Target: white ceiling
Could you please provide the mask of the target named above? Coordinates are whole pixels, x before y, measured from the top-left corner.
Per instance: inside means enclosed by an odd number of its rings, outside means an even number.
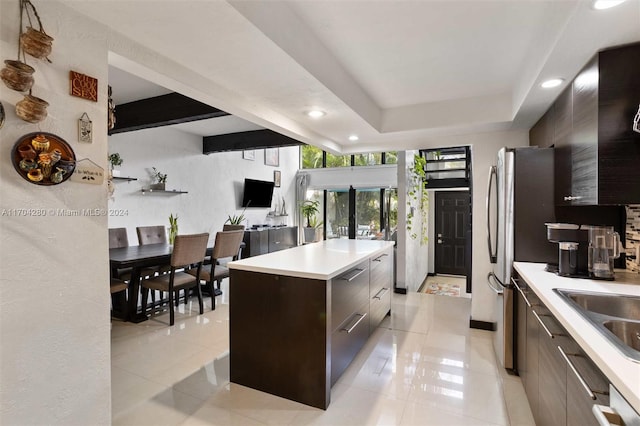
[[[176,66],[148,71],[152,64],[131,65],[142,59],[119,52],[109,57],[112,65],[255,123],[309,143],[339,152],[392,149],[406,149],[436,146],[441,135],[530,128],[595,52],[609,46],[640,41],[640,0],[628,0],[617,8],[595,12],[588,0],[430,0],[202,1],[153,0],[119,1],[98,0],[81,2],[69,0],[66,4],[109,26],[119,34],[170,61]],[[565,85],[545,92],[538,84],[549,77],[564,77]],[[312,120],[303,113],[314,106],[328,112],[323,119]],[[349,134],[359,134],[359,142],[348,142]],[[194,78],[183,77],[175,71],[180,69]]]

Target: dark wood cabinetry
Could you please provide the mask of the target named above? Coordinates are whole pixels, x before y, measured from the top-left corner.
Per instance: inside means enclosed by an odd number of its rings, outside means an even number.
[[[640,134],[632,130],[633,120],[640,104],[640,81],[637,77],[637,70],[640,66],[640,43],[603,50],[595,55],[557,99],[553,105],[530,131],[530,145],[555,146],[555,193],[556,205],[601,205],[632,204],[640,202],[640,138]]]
[[[254,229],[245,231],[243,240],[246,247],[242,250],[242,259],[259,255],[277,251],[297,246],[297,237],[298,227],[278,227],[276,228],[267,228],[254,230]]]
[[[518,279],[517,274],[514,283],[518,292],[515,307],[517,337],[516,342],[516,369],[521,378],[536,424],[540,425],[561,426],[566,425],[577,426],[598,424],[591,411],[594,404],[609,405],[608,386],[609,382],[604,375],[593,363],[523,280]]]
[[[231,268],[230,273],[229,310],[230,378],[233,382],[326,410],[329,404],[331,386],[337,381],[390,309],[390,289],[392,285],[393,246],[389,246],[373,255],[364,255],[349,269],[330,279],[313,279]],[[281,256],[305,257],[305,249],[316,244],[294,248],[290,252],[266,255],[262,259],[273,259],[276,264],[285,264]]]

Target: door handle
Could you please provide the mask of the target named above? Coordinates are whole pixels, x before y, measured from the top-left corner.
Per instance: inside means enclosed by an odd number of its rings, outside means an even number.
[[[492,184],[494,177],[497,184],[497,170],[496,166],[491,166],[488,180],[486,202],[487,228],[487,239],[490,258],[490,263],[494,264],[497,263],[497,240],[495,250],[493,249],[493,245],[491,235],[491,192]],[[496,225],[496,235],[498,230]],[[496,188],[496,194],[497,192],[497,186]]]

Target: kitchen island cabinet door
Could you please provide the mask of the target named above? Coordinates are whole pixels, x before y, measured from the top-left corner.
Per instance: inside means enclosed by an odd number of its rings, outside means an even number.
[[[326,409],[330,401],[330,377],[331,359],[327,308],[331,291],[326,281],[231,269],[231,285],[229,291],[230,381],[239,384],[319,408]]]

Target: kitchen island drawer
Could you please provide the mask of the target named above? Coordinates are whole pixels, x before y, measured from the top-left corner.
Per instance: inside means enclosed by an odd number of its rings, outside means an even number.
[[[369,336],[369,325],[370,321],[369,314],[369,302],[367,302],[354,312],[332,333],[331,340],[331,386],[335,383],[352,361],[356,355],[366,342]]]
[[[383,287],[370,299],[370,334],[373,333],[390,310],[391,290],[389,286]]]
[[[391,279],[393,255],[391,249],[388,250],[371,258],[370,262],[371,298],[381,288],[387,286]]]
[[[346,272],[331,280],[331,330],[334,331],[360,306],[368,302],[369,296],[369,262],[368,260],[361,263]]]

